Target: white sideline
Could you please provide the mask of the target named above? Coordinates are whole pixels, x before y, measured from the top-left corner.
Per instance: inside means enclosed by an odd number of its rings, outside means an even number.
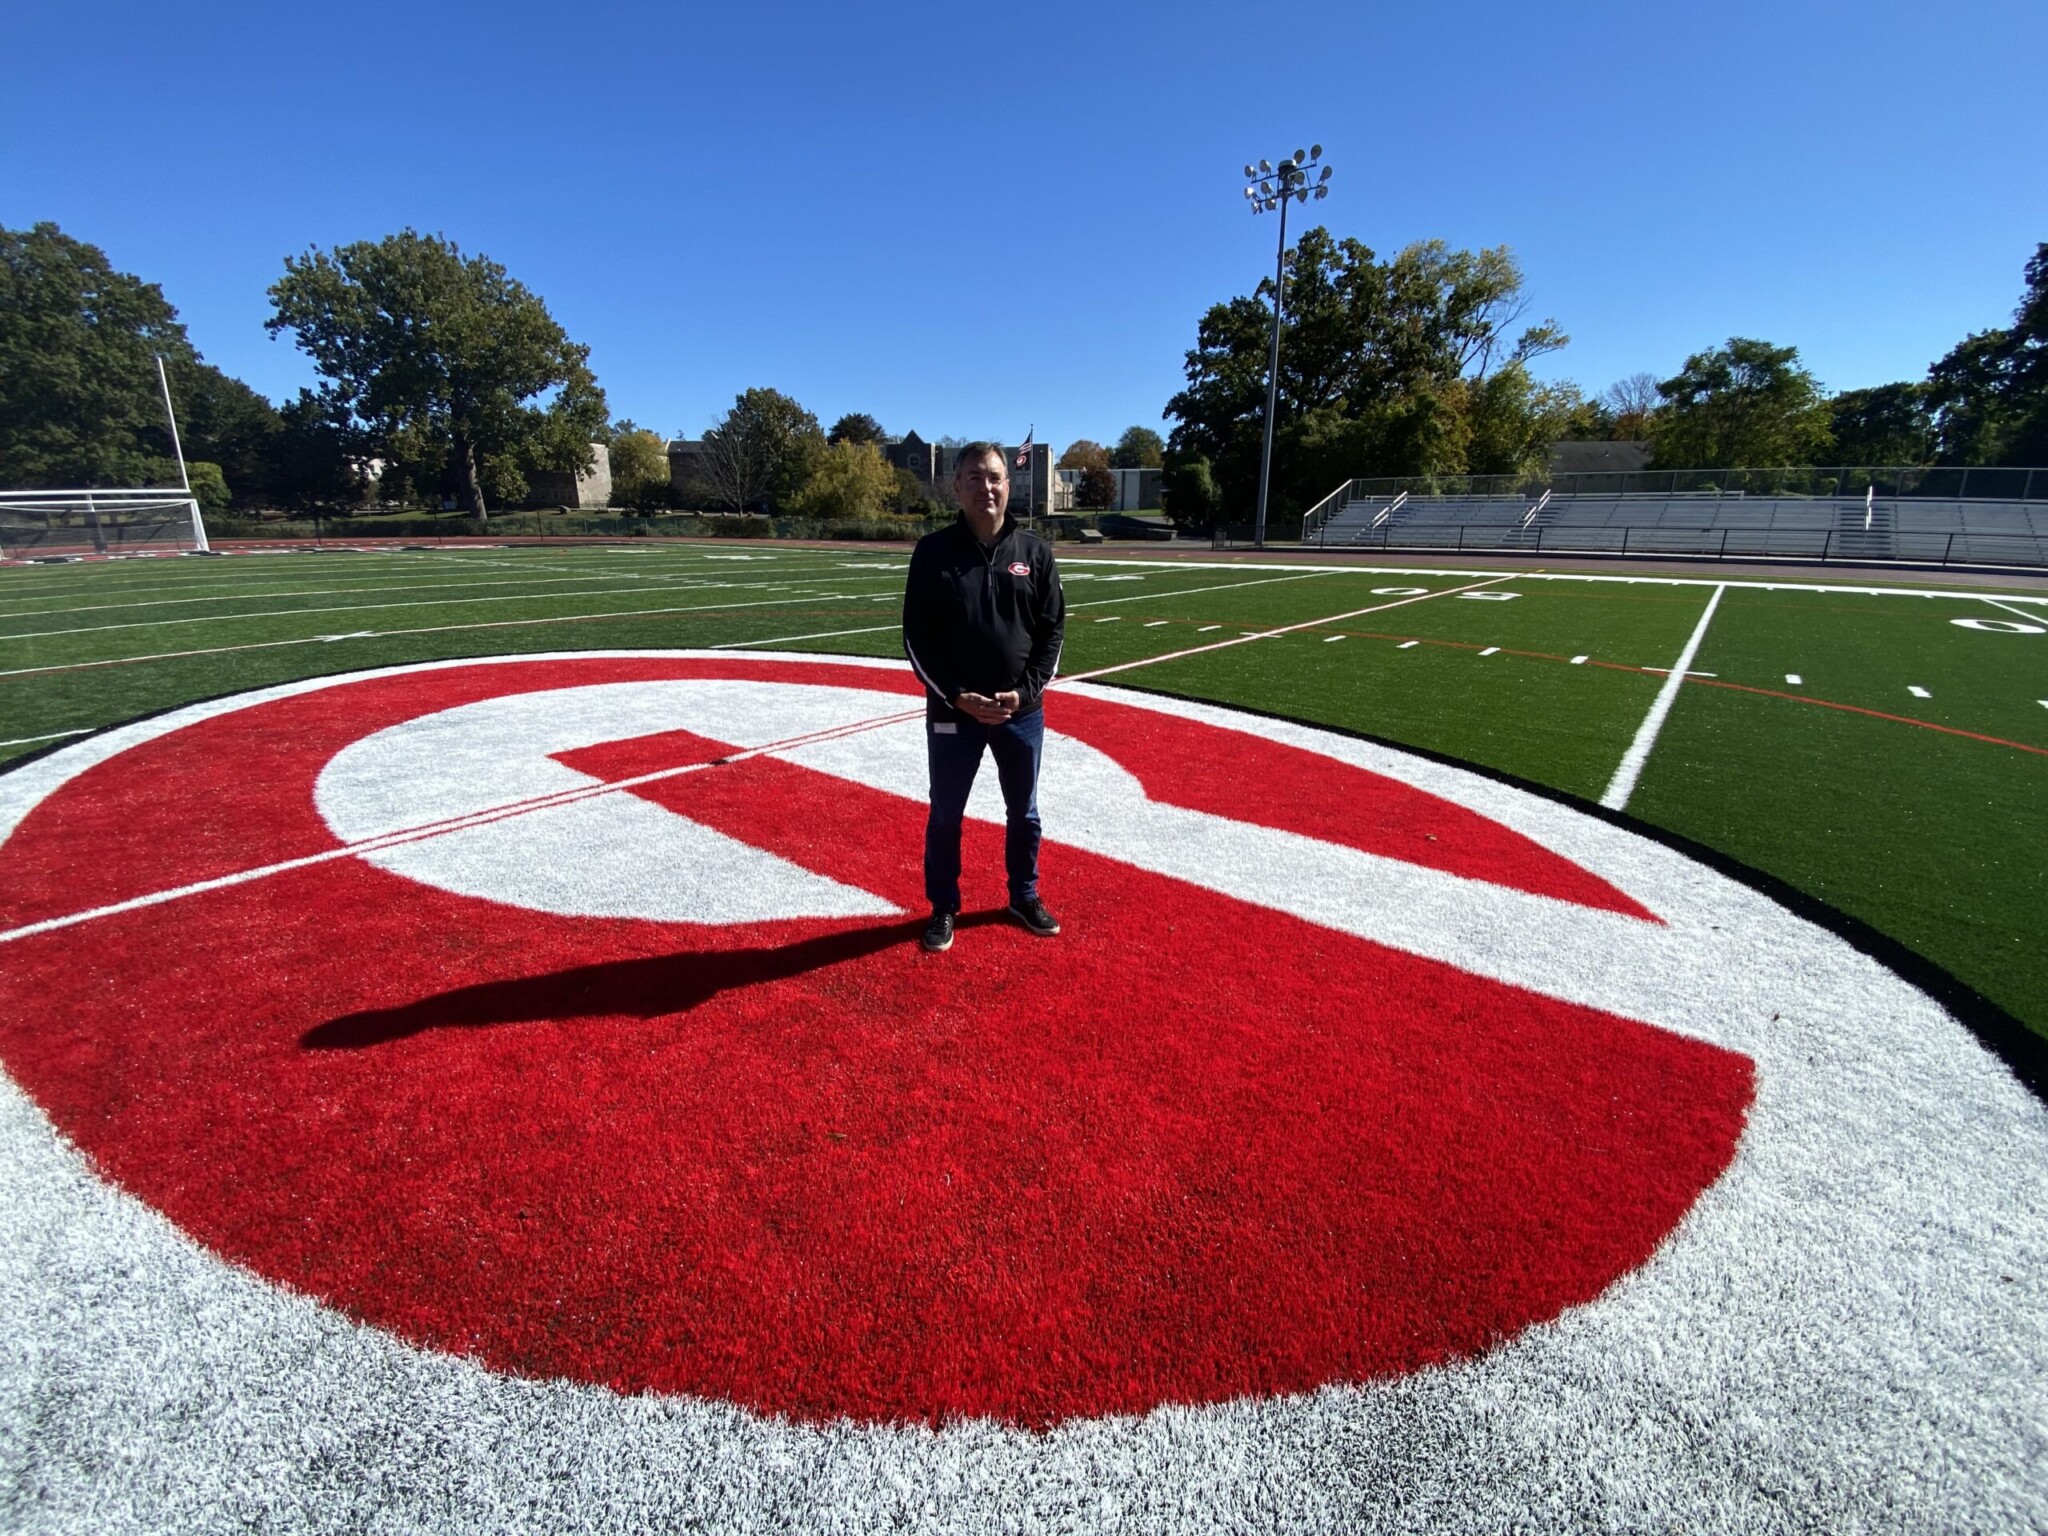
[[[1704,638],[1715,611],[1727,587],[1723,585],[1716,587],[1678,659],[1673,665],[1600,801],[1603,807],[1619,811],[1625,809],[1643,768]]]

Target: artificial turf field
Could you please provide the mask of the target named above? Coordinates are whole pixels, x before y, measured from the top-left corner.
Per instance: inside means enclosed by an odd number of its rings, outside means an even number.
[[[2037,1033],[2048,1035],[2048,857],[2048,598],[2021,588],[1815,582],[1793,573],[1779,581],[1731,580],[1626,807],[1626,814],[1730,856],[1858,919],[1954,976]],[[136,560],[0,570],[0,763],[147,712],[296,678],[426,659],[582,648],[770,646],[829,654],[896,656],[902,555],[827,548],[740,548],[691,545],[237,555],[218,560]],[[1625,577],[1545,571],[1519,576],[1380,566],[1300,567],[1068,558],[1067,675],[1186,650],[1245,633],[1310,624],[1294,633],[1123,672],[1118,683],[1263,710],[1411,746],[1598,802],[1719,581],[1707,572]],[[1330,625],[1312,620],[1376,606],[1385,611]],[[1484,581],[1472,595],[1402,599]]]
[[[0,1529],[31,1531],[1285,1530],[1321,1532],[2027,1530],[2048,1519],[2039,1443],[2048,1360],[2040,910],[2048,622],[2037,594],[1668,577],[1076,557],[1042,793],[1055,941],[1000,921],[1000,807],[984,782],[967,828],[968,910],[949,954],[918,953],[923,711],[896,646],[902,551],[664,545],[260,554],[0,570],[0,1502]]]

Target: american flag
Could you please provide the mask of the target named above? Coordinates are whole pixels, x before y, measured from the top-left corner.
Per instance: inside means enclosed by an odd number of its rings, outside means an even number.
[[[1031,460],[1031,454],[1035,424],[1027,430],[1027,436],[1015,456],[1013,467],[1019,469],[1025,469],[1029,467]]]

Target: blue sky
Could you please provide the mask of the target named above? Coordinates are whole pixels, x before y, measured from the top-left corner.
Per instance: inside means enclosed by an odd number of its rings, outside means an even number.
[[[1158,426],[1201,313],[1271,269],[1274,224],[1243,209],[1241,164],[1319,140],[1336,170],[1330,199],[1303,211],[1387,255],[1415,239],[1513,247],[1525,269],[1532,317],[1554,316],[1574,340],[1543,367],[1592,391],[1639,369],[1662,375],[1734,333],[1792,345],[1831,389],[1915,376],[1966,332],[2008,322],[2027,257],[2048,232],[2048,118],[2039,91],[2048,5],[2012,3],[1501,4],[892,6],[377,3],[345,5],[40,5],[14,11],[0,77],[0,224],[53,220],[165,290],[208,359],[280,399],[312,377],[300,353],[261,328],[285,254],[417,227],[492,256],[538,293],[591,357],[616,415],[695,436],[746,386],[783,388],[825,419],[866,409],[894,433],[1110,438],[1132,422]]]

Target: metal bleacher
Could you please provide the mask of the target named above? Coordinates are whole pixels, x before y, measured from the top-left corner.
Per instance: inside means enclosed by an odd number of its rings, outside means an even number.
[[[2014,483],[2020,497],[1977,498],[1900,493],[1899,483],[1868,480],[1856,494],[1756,494],[1740,489],[1608,489],[1590,482],[1651,477],[1576,475],[1564,486],[1435,492],[1353,480],[1311,511],[1304,522],[1303,544],[1328,549],[1503,552],[1912,563],[2048,568],[2048,470]],[[1832,490],[1848,476],[1833,471]],[[1757,472],[1729,471],[1729,480]]]

